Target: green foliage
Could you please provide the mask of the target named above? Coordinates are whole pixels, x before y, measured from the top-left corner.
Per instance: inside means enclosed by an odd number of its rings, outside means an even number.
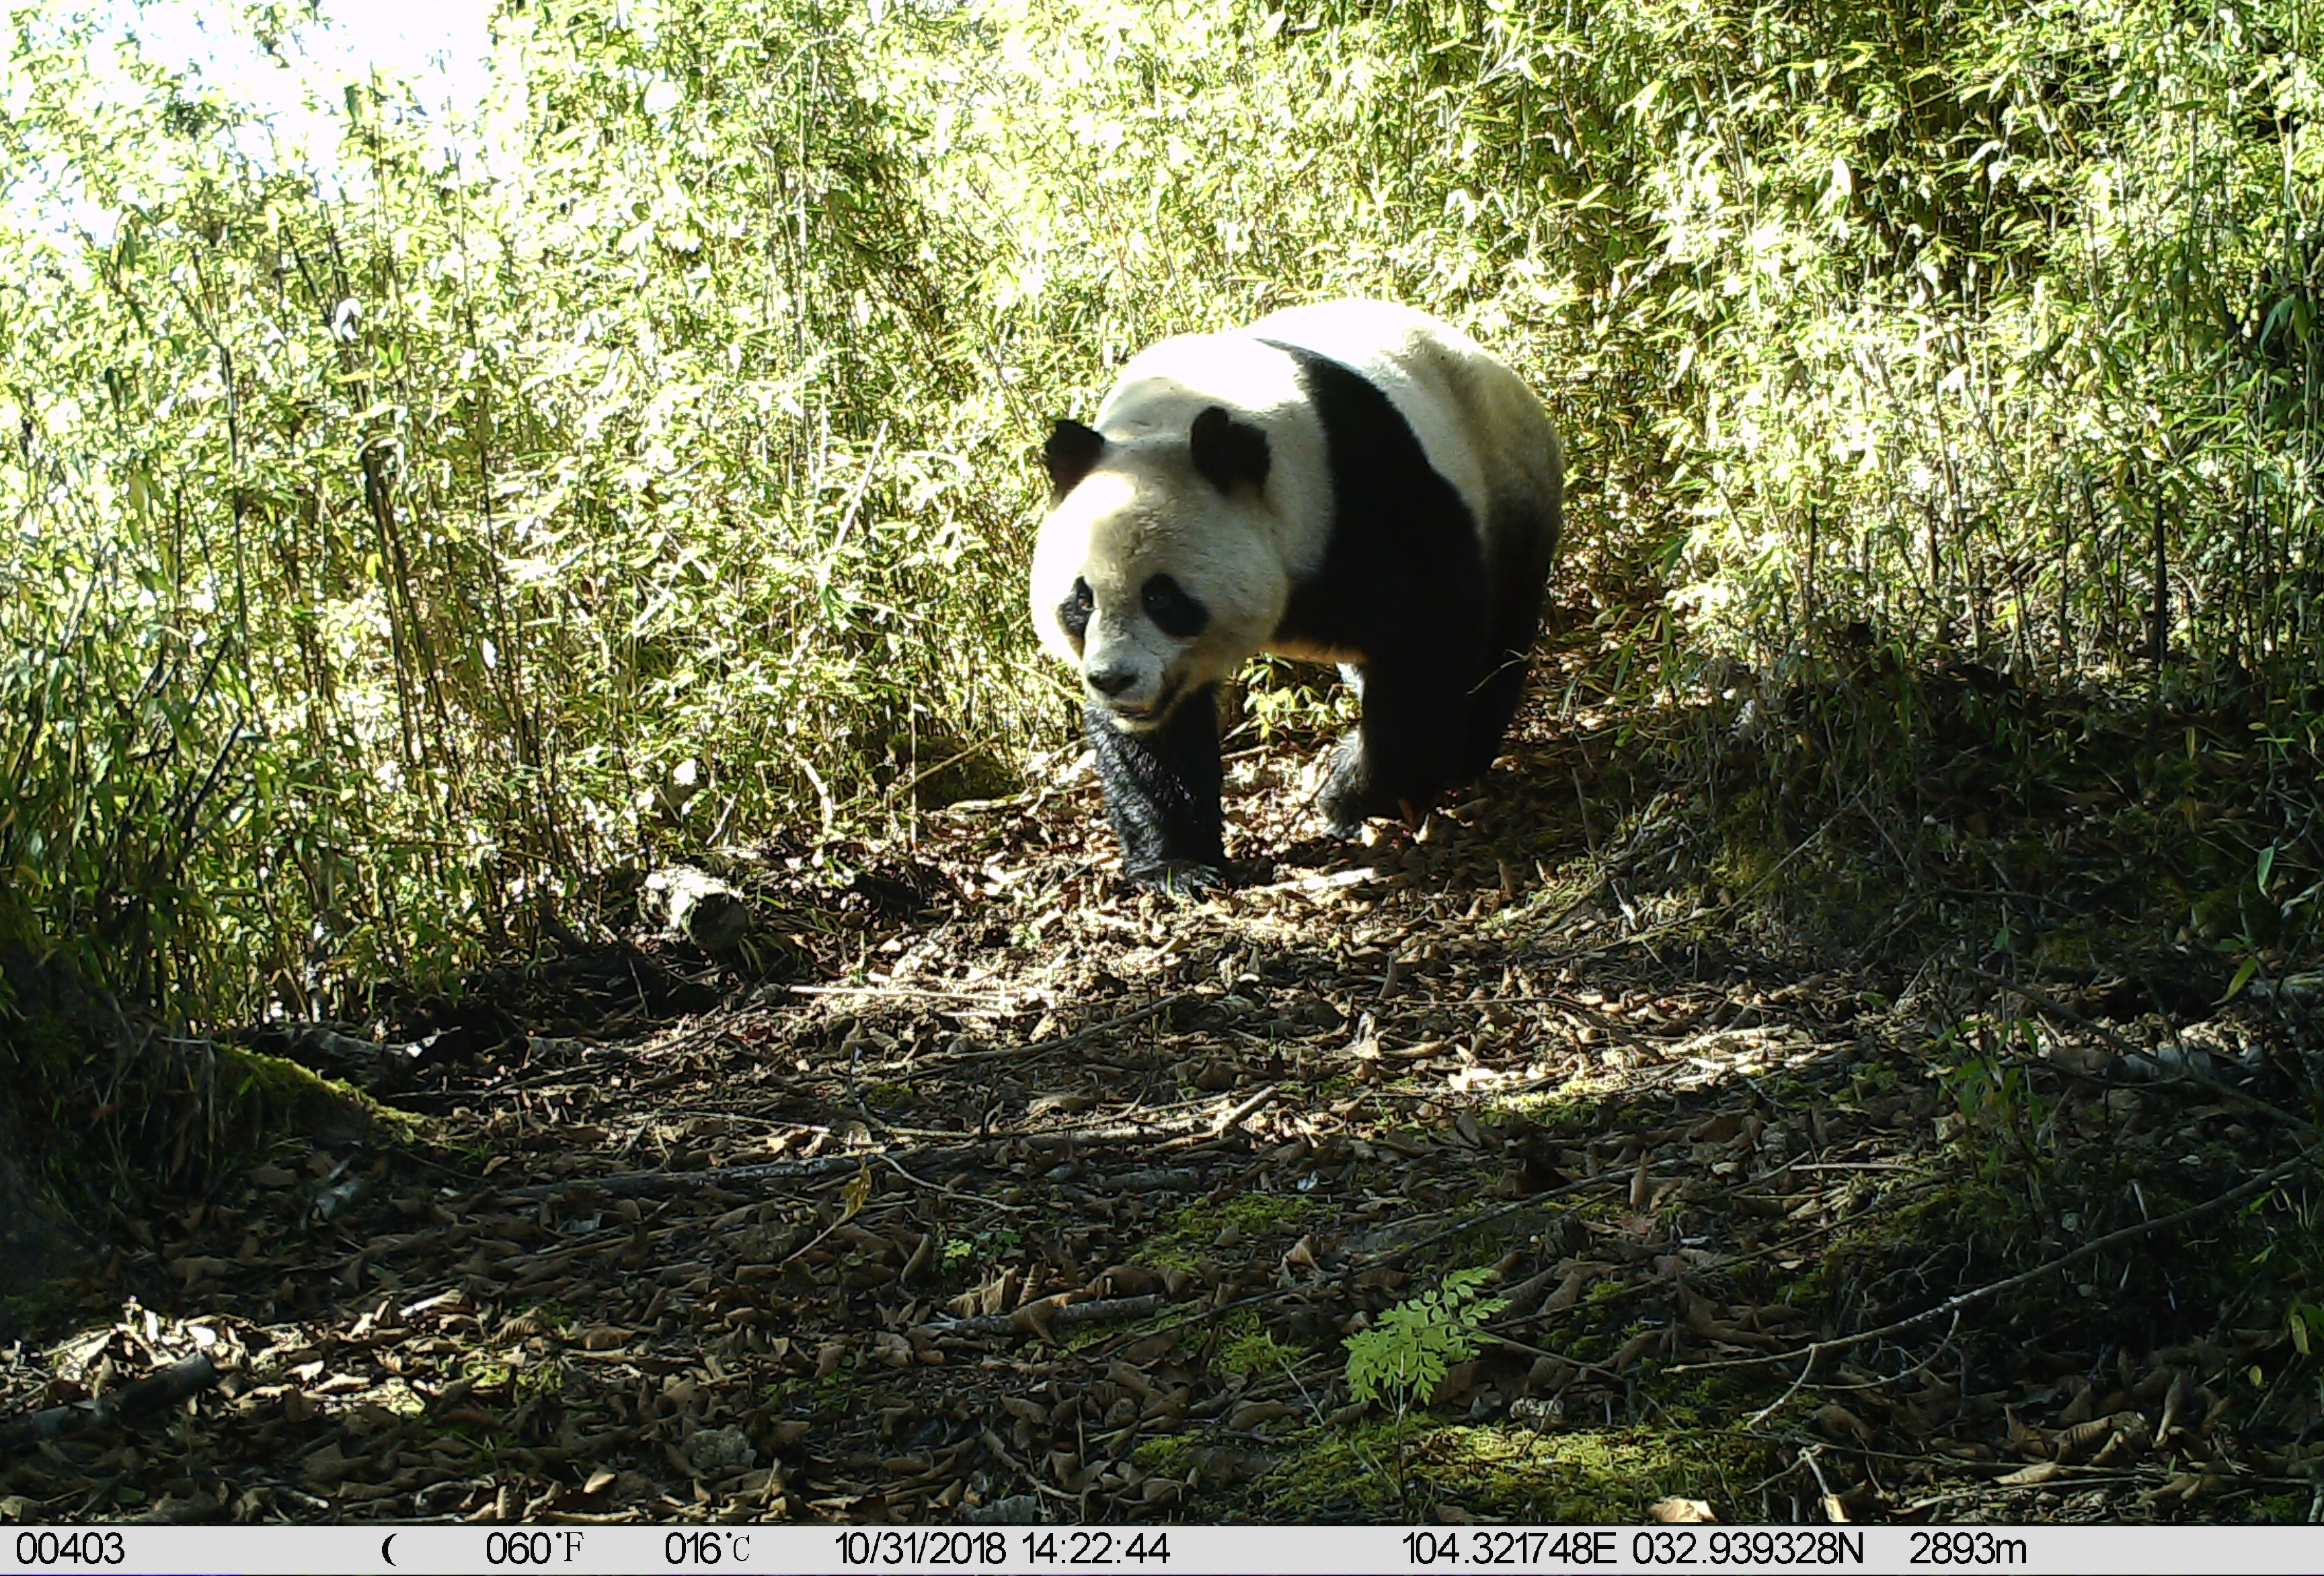
[[[1979,1157],[1981,1178],[1991,1184],[2006,1174],[2039,1167],[2052,1150],[2047,1126],[2049,1111],[2022,1064],[2002,1061],[1994,1054],[1971,1054],[1942,1075],[1941,1083],[1970,1138],[1969,1150]],[[2032,1027],[2022,1020],[2012,1026],[2029,1055],[2036,1049]]]
[[[964,244],[914,197],[928,151],[877,80],[889,48],[941,51],[949,24],[844,22],[806,2],[760,17],[716,8],[500,18],[494,37],[506,91],[483,106],[471,146],[392,83],[352,90],[337,185],[275,165],[232,99],[120,46],[133,92],[90,94],[91,25],[17,15],[0,165],[51,172],[47,218],[8,239],[20,298],[0,319],[0,499],[15,526],[0,548],[0,755],[11,775],[0,843],[27,929],[83,945],[108,980],[199,1011],[250,1011],[265,996],[318,1011],[372,979],[453,967],[576,902],[589,872],[680,843],[908,814],[914,777],[964,751],[1013,761],[1023,731],[1019,496],[970,481],[1016,470],[1019,422],[989,410],[936,292]],[[106,228],[62,230],[59,216],[92,210]]]
[[[1426,1400],[1453,1365],[1465,1360],[1480,1350],[1481,1324],[1507,1305],[1505,1298],[1479,1298],[1478,1289],[1492,1277],[1489,1268],[1473,1268],[1447,1274],[1437,1289],[1388,1309],[1377,1325],[1347,1338],[1346,1375],[1351,1399],[1361,1405],[1389,1398],[1399,1407]]]
[[[15,11],[0,94],[0,944],[69,950],[88,976],[195,1018],[331,1009],[385,974],[440,973],[589,915],[595,875],[678,845],[908,827],[922,799],[989,789],[1070,733],[1072,697],[1033,650],[1020,584],[1038,493],[1028,454],[1048,416],[1090,410],[1117,364],[1147,340],[1337,292],[1394,296],[1448,316],[1511,357],[1572,437],[1572,541],[1561,581],[1606,646],[1600,688],[1712,710],[1799,691],[1824,698],[1766,723],[1766,819],[1788,825],[1795,778],[1908,791],[1924,762],[1886,743],[1956,723],[2038,769],[2037,721],[1982,693],[1937,719],[1911,676],[1970,661],[2052,689],[2104,687],[2246,718],[2241,770],[2273,796],[2225,924],[2246,957],[2313,933],[2324,589],[2324,95],[2309,0],[2258,0],[2191,16],[2158,0],[1517,4],[994,0],[952,7],[657,0],[626,8],[506,6],[493,19],[493,93],[473,115],[429,106],[396,81],[313,85],[345,134],[333,170],[302,168],[231,93],[54,8]],[[1252,696],[1261,727],[1346,701],[1269,671]],[[260,5],[246,25],[276,61],[299,61],[296,26]]]

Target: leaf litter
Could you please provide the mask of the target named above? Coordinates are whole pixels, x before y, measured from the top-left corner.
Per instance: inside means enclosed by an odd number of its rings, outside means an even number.
[[[2324,1264],[2315,1252],[2304,1062],[2313,1008],[2282,989],[2176,1014],[2120,976],[2000,978],[1893,925],[1853,953],[1714,889],[1702,815],[1621,760],[1610,730],[1534,720],[1507,769],[1425,828],[1345,847],[1316,838],[1288,781],[1315,742],[1288,740],[1230,759],[1249,885],[1185,908],[1123,890],[1110,868],[1093,781],[1064,763],[1036,793],[928,815],[898,844],[729,851],[716,875],[756,916],[733,951],[645,934],[494,978],[466,1055],[401,1060],[380,1092],[420,1124],[284,1143],[225,1186],[148,1221],[99,1286],[120,1315],[52,1345],[0,1348],[0,1517],[14,1520],[1111,1521],[1297,1519],[2057,1520],[2310,1518],[2324,1499]],[[1473,1356],[1431,1369],[1429,1394],[1353,1404],[1343,1342],[1472,1269],[1491,1296]],[[438,1004],[365,1037],[403,1047],[457,1027]]]

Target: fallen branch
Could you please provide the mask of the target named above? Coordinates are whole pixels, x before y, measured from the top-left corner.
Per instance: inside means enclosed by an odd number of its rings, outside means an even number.
[[[1168,994],[1131,1011],[1061,1037],[1019,1046],[1005,1046],[918,1060],[912,1064],[915,1069],[940,1069],[1003,1058],[1037,1055],[1079,1046],[1105,1034],[1140,1023],[1191,999],[1193,993],[1184,991]]]
[[[988,1003],[997,1009],[1008,1010],[1011,1000],[1004,992],[963,988],[920,987],[890,984],[793,984],[784,987],[790,994],[805,996],[864,996],[936,1000],[970,1000]]]
[[[2214,1076],[2186,1064],[2171,1072],[2160,1072],[2160,1061],[2151,1050],[2136,1046],[2115,1030],[2092,1019],[2045,992],[1964,964],[1961,971],[1976,979],[2015,994],[2038,1009],[2097,1035],[2129,1064],[2158,1068],[2159,1076],[2139,1082],[2149,1084],[2181,1083],[2196,1086],[2238,1102],[2312,1137],[2322,1131],[2317,1125],[2236,1088]]]
[[[1629,1180],[1625,1175],[1609,1172],[1594,1177],[1583,1177],[1526,1195],[1511,1203],[1459,1221],[1427,1236],[1367,1258],[1367,1264],[1391,1265],[1425,1249],[1549,1201],[1595,1186],[1623,1184]]]
[[[209,1387],[219,1376],[208,1354],[197,1354],[104,1396],[49,1408],[0,1424],[0,1453],[20,1450],[32,1445],[106,1427],[136,1413],[172,1405]]]
[[[281,1056],[324,1075],[350,1077],[380,1088],[399,1091],[408,1086],[420,1070],[439,1059],[446,1033],[440,1030],[407,1042],[383,1043],[355,1037],[319,1023],[261,1024],[222,1037],[263,1055]]]
[[[2312,1146],[2282,1165],[2226,1193],[2163,1217],[2137,1222],[2085,1243],[2036,1267],[1959,1294],[1923,1312],[1868,1331],[1817,1341],[1792,1351],[1673,1366],[1663,1372],[1675,1374],[1786,1363],[1805,1359],[1811,1366],[1821,1355],[1896,1335],[1978,1303],[2004,1294],[2119,1245],[2238,1204],[2268,1190],[2315,1160],[2324,1145]]]
[[[1217,1138],[1232,1129],[1275,1099],[1279,1092],[1279,1084],[1268,1084],[1218,1118],[1210,1127],[1210,1137]]]
[[[593,1189],[604,1195],[617,1197],[775,1181],[816,1180],[890,1158],[890,1151],[865,1149],[813,1157],[685,1171],[659,1170],[622,1173],[498,1190],[503,1199],[534,1201],[566,1199]],[[989,1164],[997,1150],[1012,1144],[1041,1153],[1114,1143],[1143,1143],[1185,1134],[1205,1138],[1216,1137],[1198,1117],[1165,1123],[1134,1123],[1034,1132],[996,1134],[971,1145],[895,1151],[895,1156],[925,1166]]]
[[[1367,865],[1344,870],[1284,880],[1266,885],[1238,889],[1235,896],[1245,899],[1286,892],[1305,893],[1343,889],[1388,879],[1389,873]]]
[[[1145,1317],[1159,1310],[1168,1301],[1161,1293],[1134,1296],[1063,1304],[1035,1302],[1007,1313],[932,1320],[922,1327],[936,1335],[982,1336],[1045,1332],[1050,1328]]]
[[[622,1173],[595,1177],[576,1177],[559,1182],[499,1190],[500,1198],[533,1201],[566,1199],[593,1190],[608,1196],[620,1197],[764,1181],[813,1179],[853,1170],[870,1162],[873,1152],[869,1151],[683,1172],[659,1171]],[[946,1158],[945,1152],[929,1152],[930,1157]]]

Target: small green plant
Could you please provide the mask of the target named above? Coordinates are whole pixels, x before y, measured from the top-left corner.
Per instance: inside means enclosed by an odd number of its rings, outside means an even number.
[[[2302,1359],[2309,1358],[2324,1341],[2319,1341],[2319,1332],[2324,1331],[2324,1309],[2306,1301],[2295,1301],[2286,1312],[2286,1326],[2295,1350]]]
[[[1454,1365],[1474,1355],[1481,1343],[1481,1323],[1508,1304],[1506,1298],[1480,1298],[1477,1292],[1494,1274],[1489,1268],[1477,1267],[1447,1274],[1437,1289],[1388,1309],[1376,1326],[1347,1338],[1346,1376],[1352,1400],[1361,1406],[1386,1399],[1393,1403],[1396,1417],[1393,1485],[1398,1505],[1408,1518],[1417,1518],[1410,1499],[1405,1439],[1406,1420],[1414,1404],[1425,1404]]]
[[[1436,1290],[1388,1309],[1377,1326],[1347,1338],[1346,1374],[1351,1399],[1361,1405],[1389,1398],[1400,1411],[1432,1394],[1452,1366],[1474,1355],[1480,1345],[1482,1323],[1507,1305],[1506,1298],[1479,1298],[1477,1290],[1492,1276],[1490,1269],[1480,1267],[1450,1273]]]
[[[1970,1133],[1984,1140],[1983,1168],[1989,1180],[2008,1165],[2037,1159],[2046,1130],[2048,1107],[2031,1085],[2022,1067],[2003,1063],[1990,1054],[1973,1054],[1942,1077],[1945,1089]],[[2030,1042],[2031,1029],[2021,1022],[2015,1028]]]

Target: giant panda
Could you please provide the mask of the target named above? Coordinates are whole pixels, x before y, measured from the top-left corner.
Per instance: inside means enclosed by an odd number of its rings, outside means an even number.
[[[1091,425],[1058,420],[1042,450],[1051,489],[1030,571],[1030,604],[1045,647],[1080,676],[1087,735],[1130,880],[1178,894],[1226,882],[1215,687],[1261,651],[1338,663],[1360,690],[1361,721],[1339,745],[1318,797],[1333,834],[1354,837],[1368,816],[1400,816],[1416,827],[1443,792],[1486,771],[1518,705],[1563,514],[1563,448],[1541,404],[1514,372],[1465,334],[1417,310],[1378,301],[1346,300],[1290,309],[1231,332],[1169,337],[1131,357]]]

